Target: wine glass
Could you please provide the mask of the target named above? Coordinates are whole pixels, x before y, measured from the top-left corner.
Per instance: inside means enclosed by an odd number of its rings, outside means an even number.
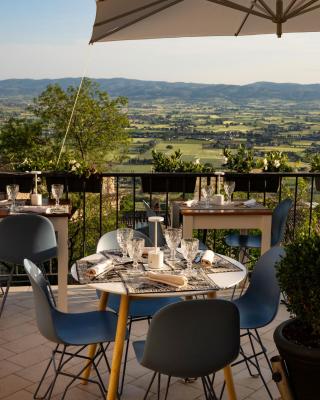
[[[133,238],[133,233],[134,233],[133,229],[129,228],[120,228],[118,229],[117,230],[117,240],[120,247],[122,251],[122,257],[124,261],[127,260],[128,242],[132,240]]]
[[[164,232],[166,242],[170,250],[170,256],[169,260],[172,261],[176,261],[176,249],[179,245],[181,241],[182,235],[182,230],[178,228],[167,228]]]
[[[62,197],[64,189],[64,186],[61,184],[52,184],[51,189],[52,195],[56,201],[55,207],[52,209],[59,211],[60,209],[60,198]]]
[[[205,201],[205,207],[208,208],[209,208],[210,204],[210,202],[212,198],[214,192],[211,186],[209,185],[208,185],[201,189],[202,198],[203,197]]]
[[[227,196],[227,203],[230,204],[232,203],[231,198],[232,198],[232,194],[235,188],[235,181],[230,181],[226,180],[225,182],[224,180],[224,189]]]
[[[182,239],[181,242],[181,247],[182,253],[184,257],[187,261],[187,266],[186,273],[185,271],[186,276],[192,276],[192,263],[198,252],[199,248],[199,240],[195,238],[190,238],[192,239]]]
[[[133,261],[133,268],[136,272],[138,269],[138,263],[142,256],[145,245],[145,240],[141,238],[136,238],[138,239],[132,239],[132,240],[128,242],[127,247],[129,255],[129,256]]]
[[[19,185],[15,184],[10,184],[6,186],[6,188],[8,199],[12,201],[10,209],[10,212],[15,212],[16,208],[15,200],[19,192]]]

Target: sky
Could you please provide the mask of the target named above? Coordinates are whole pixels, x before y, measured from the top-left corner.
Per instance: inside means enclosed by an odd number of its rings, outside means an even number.
[[[167,39],[102,43],[88,45],[95,16],[95,0],[0,0],[0,79],[23,78],[39,79],[44,78],[79,77],[83,75],[99,78],[125,77],[126,78],[175,82],[189,82],[243,84],[259,81],[314,83],[320,83],[320,33],[288,34],[279,39],[274,35],[243,37],[223,37]]]

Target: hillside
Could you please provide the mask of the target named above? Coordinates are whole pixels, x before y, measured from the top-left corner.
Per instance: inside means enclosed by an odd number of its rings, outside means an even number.
[[[188,101],[197,101],[210,100],[218,98],[234,101],[249,99],[265,100],[270,99],[305,101],[320,100],[320,84],[270,83],[272,82],[260,82],[244,85],[210,84],[182,83],[173,83],[158,81],[147,81],[119,78],[111,79],[93,79],[100,84],[101,88],[108,91],[112,97],[122,95],[135,100],[159,99],[163,98],[168,99],[176,99]],[[70,85],[78,85],[81,78],[63,78],[61,79],[42,79],[38,80],[28,79],[16,79],[0,80],[0,98],[34,97],[38,95],[50,84],[58,84],[65,88]]]

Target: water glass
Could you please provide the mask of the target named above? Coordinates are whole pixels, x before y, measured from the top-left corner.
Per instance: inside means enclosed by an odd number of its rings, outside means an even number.
[[[182,253],[187,262],[186,276],[191,276],[192,274],[192,263],[196,256],[198,252],[199,248],[199,240],[195,238],[190,238],[192,239],[182,239],[181,242],[181,247]]]
[[[56,201],[56,203],[54,209],[55,209],[59,210],[60,200],[61,196],[62,197],[64,189],[64,186],[61,184],[53,184],[51,187],[51,192],[53,197]]]
[[[132,239],[132,240],[128,242],[127,247],[129,255],[129,256],[133,261],[133,269],[137,272],[139,260],[141,259],[145,245],[145,240],[141,238],[136,238],[138,239]]]
[[[118,229],[117,230],[117,240],[120,247],[122,251],[123,260],[127,260],[128,242],[131,241],[133,238],[133,233],[134,233],[133,229],[129,228],[120,228]]]
[[[19,192],[19,185],[15,184],[10,184],[6,186],[6,190],[8,198],[8,200],[10,200],[12,201],[10,209],[11,212],[15,212],[16,208],[15,201],[17,196]]]
[[[232,195],[234,191],[235,187],[235,181],[230,181],[226,180],[225,182],[224,180],[224,190],[227,196],[227,203],[230,204],[231,204]]]
[[[170,256],[169,260],[172,261],[176,261],[176,249],[179,245],[181,241],[182,235],[182,230],[179,228],[167,228],[164,232],[166,242],[170,250]]]

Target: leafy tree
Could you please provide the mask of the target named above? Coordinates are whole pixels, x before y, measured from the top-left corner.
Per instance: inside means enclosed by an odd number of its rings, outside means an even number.
[[[76,160],[103,165],[108,162],[122,158],[129,142],[129,138],[126,129],[129,125],[128,117],[123,110],[128,101],[122,96],[111,100],[106,92],[99,90],[98,85],[85,78],[78,98],[65,145],[65,152]],[[45,91],[36,99],[30,109],[41,121],[45,130],[47,130],[49,139],[52,143],[56,162],[59,153],[63,138],[65,134],[75,101],[78,89],[72,86],[64,90],[58,85],[49,85]]]
[[[25,160],[31,156],[35,160],[39,160],[47,158],[46,153],[51,152],[47,146],[46,139],[42,133],[42,125],[40,121],[32,121],[24,119],[10,118],[2,127],[0,133],[1,157],[1,166],[7,169],[19,169],[18,165],[22,164]]]

